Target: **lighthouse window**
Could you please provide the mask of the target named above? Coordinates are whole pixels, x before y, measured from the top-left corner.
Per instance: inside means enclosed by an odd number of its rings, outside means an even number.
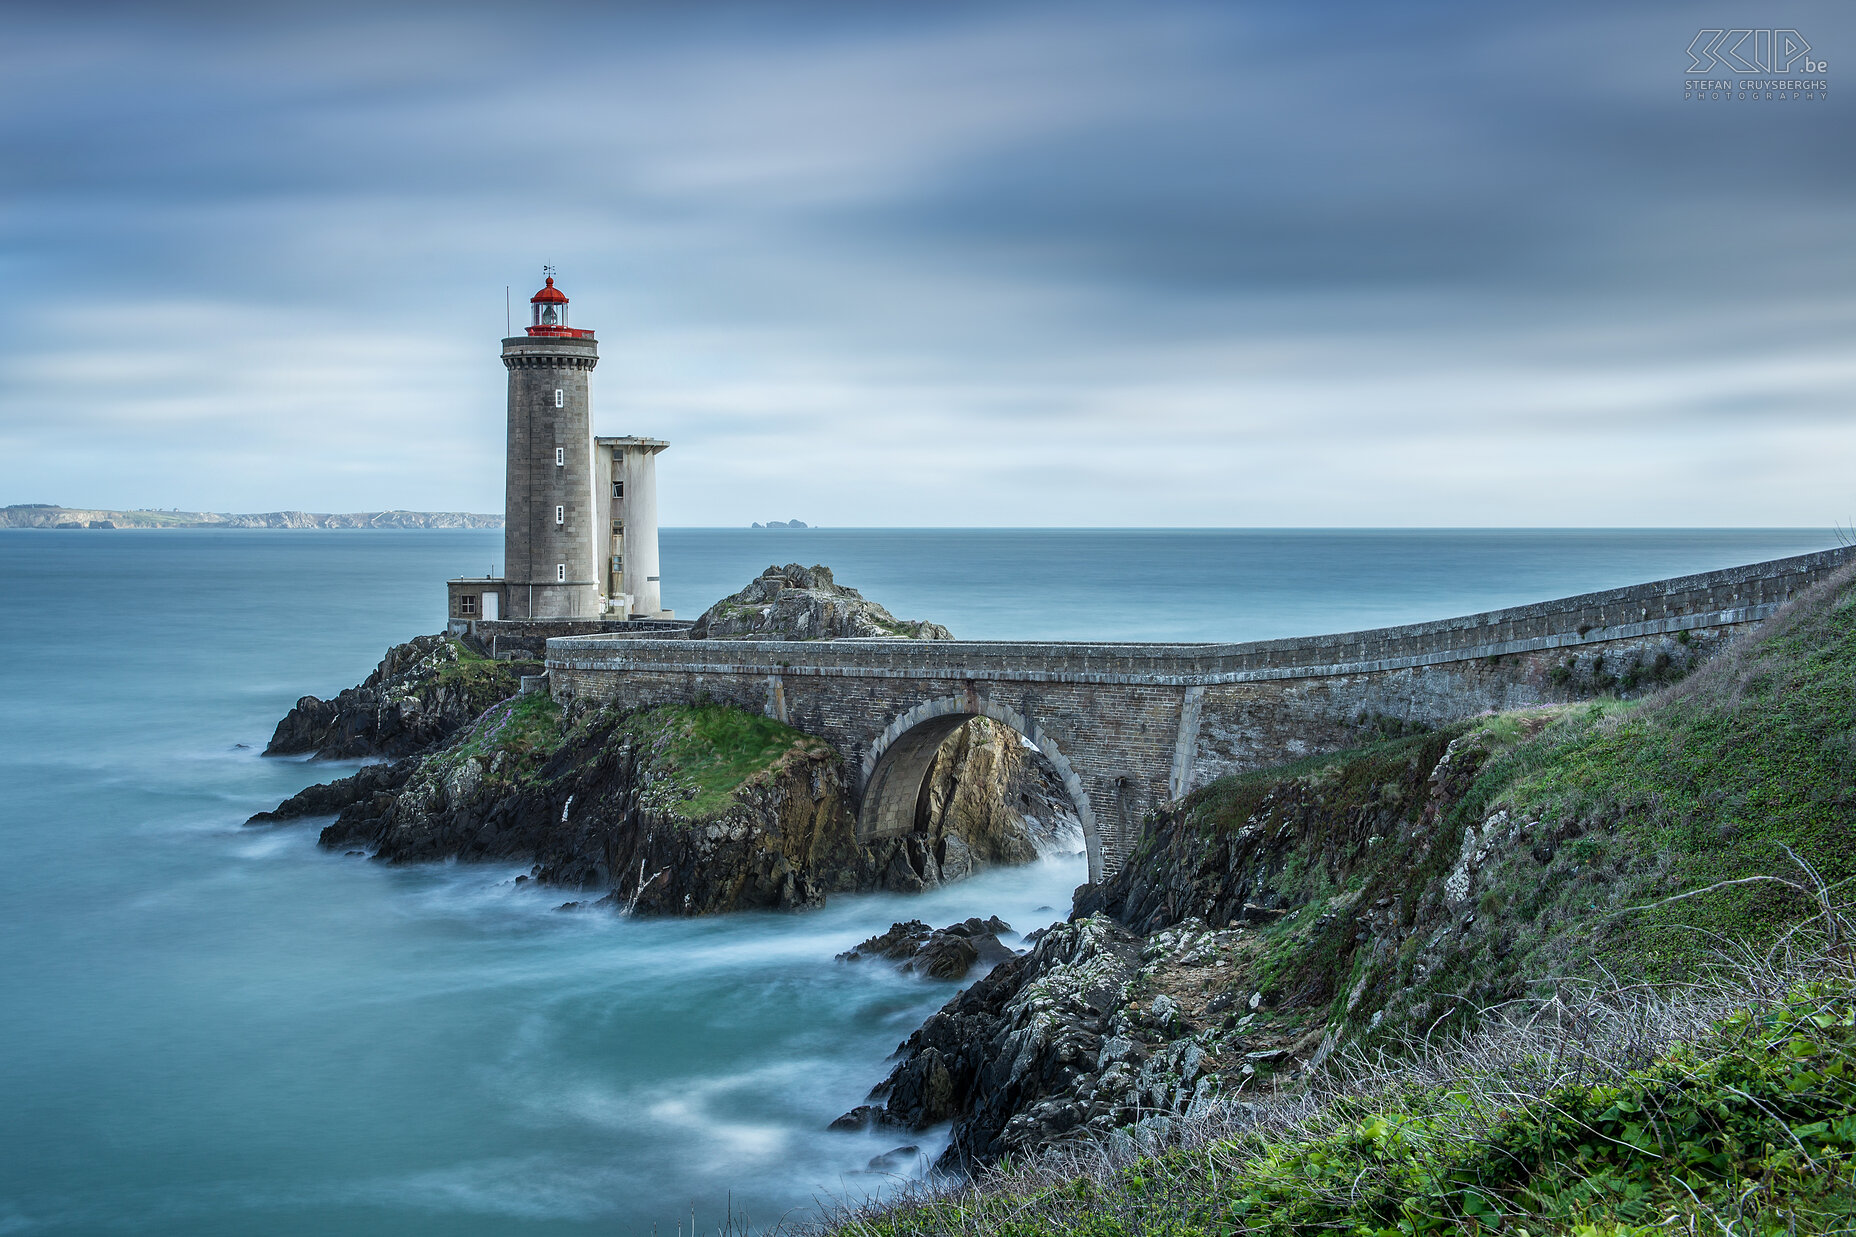
[[[557,582],[565,582],[565,565],[564,564],[557,564]]]
[[[555,407],[560,408],[564,407],[564,389],[556,389],[554,393],[555,403]]]
[[[564,505],[557,505],[555,511],[555,521],[557,525],[564,524]]]
[[[622,481],[613,482],[613,498],[623,498],[624,494]]]
[[[556,447],[556,466],[564,466],[565,460],[565,452],[564,447]]]

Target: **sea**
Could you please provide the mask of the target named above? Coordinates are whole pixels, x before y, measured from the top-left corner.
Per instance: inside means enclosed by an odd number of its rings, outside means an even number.
[[[520,867],[485,863],[390,867],[315,846],[320,821],[246,828],[247,816],[356,765],[260,756],[275,723],[302,694],[328,696],[366,676],[388,645],[443,627],[444,579],[500,568],[500,531],[0,531],[0,1230],[0,1234],[598,1234],[712,1232],[725,1223],[759,1228],[893,1188],[941,1148],[946,1131],[847,1134],[825,1128],[883,1078],[899,1041],[958,989],[833,956],[896,920],[1001,915],[1021,934],[1061,917],[1085,866],[1071,853],[922,894],[844,896],[813,912],[649,921],[560,905],[575,895],[516,881]],[[1276,637],[1430,619],[1826,548],[1833,530],[663,530],[665,604],[690,617],[775,563],[823,564],[901,617],[935,619],[968,638],[1216,641]],[[872,1168],[900,1144],[918,1148]]]

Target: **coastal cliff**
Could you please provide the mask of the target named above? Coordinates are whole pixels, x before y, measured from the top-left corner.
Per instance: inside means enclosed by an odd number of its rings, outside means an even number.
[[[458,729],[516,691],[523,673],[539,673],[540,666],[488,660],[451,636],[440,634],[419,637],[390,649],[366,680],[328,700],[302,696],[277,727],[264,755],[312,754],[322,759],[347,759],[376,756],[399,757],[429,750],[446,741]]]
[[[503,527],[503,516],[456,512],[434,512],[392,511],[331,514],[290,511],[239,514],[147,509],[74,509],[48,504],[14,504],[0,509],[0,527],[67,530],[80,529],[162,529],[221,528],[258,529],[487,529]]]
[[[302,805],[287,801],[273,819],[337,808],[341,814],[320,835],[324,847],[363,847],[378,860],[399,863],[446,859],[527,861],[539,881],[611,898],[620,906],[647,914],[702,914],[749,908],[795,908],[816,904],[833,892],[874,889],[915,891],[998,864],[1023,862],[1036,855],[1036,842],[1022,818],[997,808],[1015,766],[1001,759],[1014,750],[987,733],[947,753],[949,765],[998,784],[994,792],[953,801],[930,816],[924,832],[860,843],[838,759],[825,745],[778,722],[719,706],[665,707],[628,714],[601,710],[570,717],[546,695],[530,694],[493,707],[438,752],[381,771],[366,769],[355,775],[347,801],[316,787]]]
[[[876,1091],[882,1123],[914,1129],[953,1122],[943,1169],[971,1170],[1082,1138],[1100,1140],[1129,1131],[1158,1144],[1316,1083],[1335,1054],[1407,1053],[1415,1042],[1470,1033],[1491,1009],[1557,997],[1589,981],[1604,989],[1689,980],[1735,940],[1758,950],[1819,912],[1811,890],[1856,877],[1856,589],[1847,569],[1677,686],[1637,702],[1608,700],[1495,714],[1272,770],[1221,779],[1149,821],[1141,845],[1111,881],[1080,891],[1072,917],[960,994],[901,1045],[898,1063]]]

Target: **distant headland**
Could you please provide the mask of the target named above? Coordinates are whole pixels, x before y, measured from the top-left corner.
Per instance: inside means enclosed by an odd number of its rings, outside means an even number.
[[[18,504],[0,508],[0,527],[54,529],[259,528],[317,529],[354,528],[432,529],[445,528],[502,528],[502,515],[449,512],[386,511],[335,514],[295,511],[237,514],[156,509],[113,510],[68,508],[47,504]]]
[[[811,526],[802,521],[795,519],[790,521],[771,520],[763,524],[759,522],[752,523],[751,527],[756,529],[763,528],[783,528],[804,529],[816,526]]]

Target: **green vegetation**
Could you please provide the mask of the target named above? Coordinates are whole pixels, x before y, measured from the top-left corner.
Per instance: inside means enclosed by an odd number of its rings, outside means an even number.
[[[1856,1221],[1856,1013],[1847,971],[1833,980],[1799,984],[1772,1004],[1754,998],[1688,1036],[1666,1038],[1648,1063],[1622,1068],[1630,1037],[1588,1046],[1569,1033],[1557,1048],[1576,1063],[1566,1071],[1541,1055],[1551,1042],[1511,1043],[1499,1068],[1488,1068],[1491,1040],[1457,1049],[1415,1087],[1388,1073],[1357,1080],[1368,1092],[1258,1114],[1249,1128],[1156,1154],[1103,1151],[1004,1169],[978,1186],[908,1201],[891,1212],[840,1218],[836,1232],[864,1235],[947,1234],[1232,1237],[1237,1234],[1436,1234],[1491,1231],[1588,1237],[1648,1237],[1673,1233],[1848,1233]],[[1626,1026],[1696,1011],[1680,1001],[1625,1012]]]
[[[721,814],[732,805],[736,792],[746,785],[759,784],[794,750],[816,755],[820,742],[774,719],[715,704],[688,706],[661,706],[634,714],[624,720],[621,729],[655,754],[659,768],[673,780],[682,797],[671,806],[677,815],[689,821],[707,820]]]
[[[1199,838],[1274,848],[1268,886],[1296,911],[1264,929],[1254,980],[1268,998],[1342,1023],[1353,1009],[1385,1011],[1382,1039],[1527,993],[1533,983],[1564,973],[1668,980],[1686,975],[1730,940],[1761,944],[1798,920],[1810,901],[1792,877],[1794,854],[1835,885],[1856,871],[1856,591],[1845,578],[1806,599],[1675,687],[1637,703],[1612,699],[1498,715],[1216,782],[1184,804],[1185,823]],[[1475,849],[1472,914],[1447,910],[1446,881],[1465,859]],[[1360,913],[1381,907],[1374,934],[1397,938],[1397,952],[1359,948]],[[1444,786],[1428,781],[1453,741],[1458,752]]]
[[[513,695],[519,689],[520,669],[511,663],[489,659],[454,637],[447,637],[447,641],[459,657],[440,668],[431,681],[439,687],[461,690],[484,707]]]
[[[1465,807],[1478,812],[1486,804],[1541,823],[1542,837],[1559,855],[1530,889],[1516,889],[1518,914],[1560,920],[1787,868],[1787,847],[1833,883],[1856,874],[1856,590],[1845,584],[1774,619],[1762,637],[1731,649],[1682,685],[1635,708],[1579,710],[1537,741],[1490,761]],[[1676,974],[1725,938],[1767,939],[1805,908],[1802,898],[1769,881],[1727,887],[1632,916],[1591,923],[1580,936],[1601,961],[1625,974]]]
[[[489,762],[502,755],[505,773],[517,777],[535,771],[560,748],[565,732],[562,709],[545,691],[513,696],[490,708],[461,732],[456,740],[437,757],[447,769],[473,757]]]

